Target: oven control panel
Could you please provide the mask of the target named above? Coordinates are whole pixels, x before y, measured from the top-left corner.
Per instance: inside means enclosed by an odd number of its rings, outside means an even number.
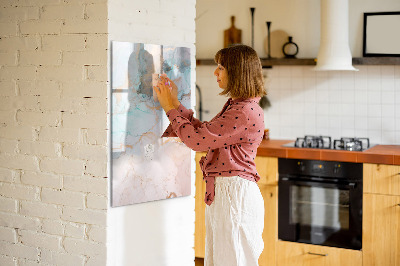
[[[362,179],[362,164],[360,163],[339,162],[335,161],[308,160],[298,159],[291,159],[279,158],[278,163],[278,170],[279,174],[283,174],[296,176],[297,175],[322,177],[337,178],[347,178]]]

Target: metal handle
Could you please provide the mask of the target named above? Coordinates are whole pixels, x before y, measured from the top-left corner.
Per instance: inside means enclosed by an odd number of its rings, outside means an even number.
[[[322,254],[318,253],[308,252],[307,254],[313,255],[324,256],[328,256],[328,254]]]

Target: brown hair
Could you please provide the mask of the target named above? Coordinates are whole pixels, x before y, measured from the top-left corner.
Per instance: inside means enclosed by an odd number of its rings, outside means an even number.
[[[234,98],[244,98],[261,97],[266,95],[263,78],[261,62],[255,50],[248,46],[244,45],[235,45],[219,50],[216,54],[214,59],[216,63],[222,65],[227,70],[228,78],[228,83],[227,88],[222,91],[219,95],[227,95]]]

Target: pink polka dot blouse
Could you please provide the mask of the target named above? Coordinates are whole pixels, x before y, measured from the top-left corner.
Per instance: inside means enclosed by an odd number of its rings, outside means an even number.
[[[220,176],[239,176],[256,183],[260,178],[254,162],[258,147],[262,141],[265,128],[263,110],[258,104],[260,97],[244,99],[228,99],[221,112],[216,115],[210,122],[203,122],[193,117],[193,111],[187,109],[181,104],[178,109],[172,109],[166,114],[171,123],[161,137],[179,137],[184,144],[195,151],[207,151],[207,155],[202,157],[200,161],[200,166],[203,172],[203,179],[206,183],[205,203],[210,206],[213,201],[215,194],[214,187],[215,177]]]

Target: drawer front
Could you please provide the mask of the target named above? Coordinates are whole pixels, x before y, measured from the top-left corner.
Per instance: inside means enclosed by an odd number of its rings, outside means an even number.
[[[395,165],[373,164],[363,164],[363,184],[364,193],[371,193],[391,195],[400,195],[400,166]]]
[[[283,241],[278,241],[277,264],[279,266],[306,266],[322,266],[320,265],[329,266],[362,266],[362,253],[361,251],[328,247],[298,243]]]

